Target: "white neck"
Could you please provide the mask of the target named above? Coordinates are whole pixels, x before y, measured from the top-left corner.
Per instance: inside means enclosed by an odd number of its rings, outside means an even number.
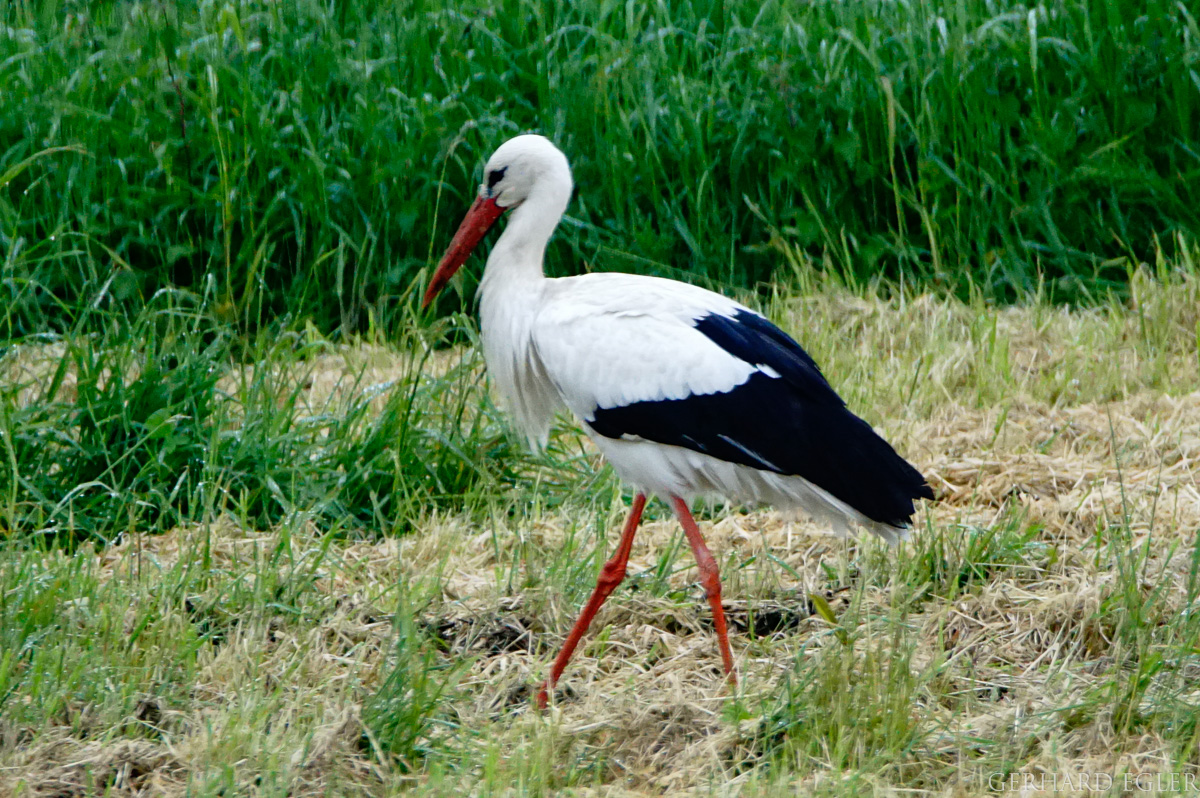
[[[563,215],[570,197],[571,184],[544,178],[537,183],[525,201],[510,212],[506,227],[490,253],[480,287],[480,293],[486,297],[487,293],[514,284],[537,283],[544,279],[543,263],[545,247]]]

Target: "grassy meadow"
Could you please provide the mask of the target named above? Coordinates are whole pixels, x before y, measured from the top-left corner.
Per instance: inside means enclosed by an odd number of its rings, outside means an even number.
[[[32,488],[56,473],[25,470],[5,506],[25,515],[0,558],[0,793],[15,795],[292,795],[635,793],[978,794],[1010,777],[1194,777],[1200,767],[1200,545],[1200,425],[1200,253],[1133,272],[1129,301],[1076,310],[1035,301],[1005,309],[912,290],[883,299],[812,272],[802,290],[781,290],[763,308],[806,342],[845,396],[925,472],[941,500],[922,509],[913,539],[893,549],[875,540],[836,540],[811,524],[765,511],[714,504],[700,520],[723,571],[741,688],[727,691],[704,598],[680,530],[663,505],[652,503],[624,585],[609,601],[544,716],[529,703],[606,556],[629,499],[571,424],[559,426],[549,454],[536,459],[503,449],[507,435],[485,398],[479,357],[471,347],[434,351],[419,343],[283,341],[257,364],[221,370],[195,483],[222,486],[200,515],[156,534],[144,506],[157,506],[165,528],[172,480],[153,482],[155,463],[186,422],[176,414],[169,435],[148,429],[145,487],[124,493],[80,485],[57,529],[101,511],[143,520],[106,539],[29,539]],[[80,355],[56,342],[10,348],[3,420],[6,443],[38,432],[11,420],[46,400],[43,385],[57,384],[55,402],[78,408],[90,386]],[[471,472],[427,464],[427,484],[396,471],[434,438],[461,453]],[[375,467],[387,480],[366,481],[372,438],[394,412],[413,420]],[[399,515],[401,500],[419,507],[404,530],[369,520]],[[337,453],[355,450],[342,471],[366,484],[333,485]]]
[[[1065,786],[1104,793],[1200,794],[1200,27],[1189,3],[1065,0],[1030,7],[994,0],[805,3],[399,2],[0,2],[0,796],[347,796],[401,794],[983,794]],[[526,129],[551,135],[572,159],[578,191],[548,253],[548,271],[623,270],[680,278],[728,291],[767,313],[812,353],[846,401],[921,469],[937,492],[904,545],[832,538],[804,519],[714,502],[696,514],[721,567],[741,686],[725,687],[708,612],[683,535],[662,503],[650,504],[625,583],[609,601],[544,715],[529,703],[606,557],[630,497],[567,418],[543,455],[528,454],[490,395],[470,310],[479,259],[430,314],[415,303],[494,145]]]

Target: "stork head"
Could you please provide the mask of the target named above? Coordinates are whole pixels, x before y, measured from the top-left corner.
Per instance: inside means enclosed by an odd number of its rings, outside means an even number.
[[[427,307],[466,260],[498,218],[506,211],[516,208],[532,198],[559,205],[558,214],[564,209],[572,187],[571,173],[566,157],[552,142],[540,135],[528,134],[509,139],[492,154],[484,168],[484,182],[480,185],[477,196],[460,225],[431,279],[423,300],[423,307]]]

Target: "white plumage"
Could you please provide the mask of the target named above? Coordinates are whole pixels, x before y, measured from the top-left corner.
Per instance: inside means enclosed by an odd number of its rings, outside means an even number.
[[[760,315],[727,297],[685,283],[610,272],[547,280],[542,267],[545,246],[565,210],[572,191],[571,171],[563,154],[542,136],[524,135],[507,141],[489,159],[479,194],[432,279],[424,301],[430,303],[501,213],[511,211],[508,224],[489,256],[480,289],[482,341],[490,376],[532,447],[545,446],[555,412],[564,406],[576,416],[617,473],[640,491],[624,537],[548,680],[551,686],[593,614],[619,580],[646,493],[672,501],[705,574],[727,671],[733,675],[714,564],[688,512],[686,501],[702,493],[802,510],[844,532],[855,523],[892,541],[907,528],[915,497],[933,498],[922,477],[840,401],[808,354]]]
[[[873,521],[806,480],[724,460],[677,445],[663,444],[628,435],[616,440],[596,433],[585,424],[594,418],[594,410],[628,406],[638,402],[670,400],[728,392],[744,384],[755,371],[779,379],[770,366],[749,363],[730,354],[696,329],[695,321],[711,313],[729,316],[745,307],[721,295],[691,285],[663,279],[611,273],[601,273],[546,281],[542,297],[518,307],[534,307],[522,372],[512,389],[500,383],[501,392],[513,407],[543,373],[559,400],[584,424],[588,434],[623,480],[645,492],[665,497],[678,496],[690,500],[706,494],[747,502],[770,504],[784,510],[801,509],[845,534],[849,523],[857,523],[891,540],[899,530]],[[543,415],[533,429],[543,435],[551,419]],[[484,340],[503,334],[488,329],[485,316]],[[513,342],[496,348],[514,352],[519,345]],[[769,461],[749,451],[750,456],[767,466]]]

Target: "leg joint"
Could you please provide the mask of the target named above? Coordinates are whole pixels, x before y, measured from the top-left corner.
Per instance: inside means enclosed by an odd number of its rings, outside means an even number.
[[[719,575],[715,569],[708,571],[701,569],[701,575],[700,583],[704,588],[708,596],[720,598],[721,593],[721,581]]]
[[[622,582],[626,574],[626,566],[624,562],[618,562],[611,560],[602,567],[598,582],[609,590],[613,589]]]

